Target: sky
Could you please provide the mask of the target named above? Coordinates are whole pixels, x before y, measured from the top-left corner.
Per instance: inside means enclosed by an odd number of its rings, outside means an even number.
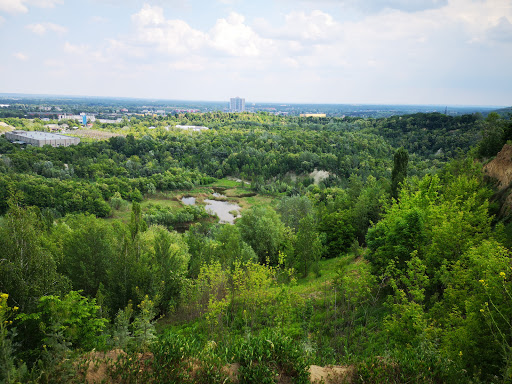
[[[236,96],[245,97],[246,103],[257,102],[360,104],[411,104],[512,106],[512,0],[171,0],[0,0],[0,92],[63,95],[129,97],[156,99],[222,101]]]

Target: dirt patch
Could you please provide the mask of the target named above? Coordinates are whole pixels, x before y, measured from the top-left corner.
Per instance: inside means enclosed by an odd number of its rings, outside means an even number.
[[[322,181],[326,179],[330,176],[330,173],[326,171],[322,170],[318,170],[316,169],[308,175],[312,178],[314,179],[314,184],[317,185]]]
[[[486,164],[483,168],[485,175],[495,181],[495,185],[498,190],[492,198],[492,201],[498,202],[500,206],[500,211],[497,217],[504,217],[509,216],[512,211],[512,145],[505,144],[502,149],[493,160]]]
[[[87,354],[75,364],[82,368],[77,370],[83,375],[83,382],[89,384],[106,383],[104,384],[115,383],[109,374],[111,370],[120,359],[126,359],[128,355],[122,349],[117,349],[106,352],[98,352],[94,351]],[[352,383],[354,372],[354,367],[350,366],[321,366],[313,365],[309,367],[310,378],[310,382],[314,384],[348,384]],[[189,374],[192,379],[198,379],[203,366],[201,361],[195,358],[190,358],[182,362],[182,366]],[[221,372],[229,381],[235,384],[239,382],[239,371],[241,366],[238,362],[222,366]],[[138,353],[134,359],[144,370],[152,368],[147,368],[148,364],[143,364],[147,361],[151,362],[155,358],[151,352]],[[278,384],[287,384],[293,382],[292,378],[280,373],[278,380]]]
[[[324,367],[313,365],[309,368],[310,375],[310,379],[311,383],[315,383],[334,384],[340,384],[344,383],[348,384],[352,382],[352,378],[354,371],[353,367],[349,366],[328,366]]]
[[[238,378],[238,373],[240,368],[240,364],[238,363],[233,363],[228,365],[227,365],[222,368],[222,373],[226,375],[229,379],[230,381],[234,383],[238,383],[239,379]]]
[[[484,166],[484,171],[486,175],[495,179],[498,181],[497,187],[500,189],[505,189],[511,184],[512,180],[512,146],[505,144],[501,151],[497,155],[494,159]]]
[[[120,358],[126,356],[126,354],[123,350],[119,349],[115,349],[107,352],[91,352],[85,356],[87,369],[85,375],[85,382],[89,384],[100,383],[104,382],[108,383],[110,378],[108,376],[108,369],[114,365]]]

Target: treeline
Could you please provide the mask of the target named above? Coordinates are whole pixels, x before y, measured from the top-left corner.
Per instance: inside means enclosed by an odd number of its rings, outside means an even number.
[[[180,189],[191,189],[195,186],[211,183],[214,179],[194,169],[185,169],[177,167],[177,163],[170,158],[161,162],[154,159],[152,153],[144,154],[142,160],[136,156],[127,157],[123,154],[115,151],[112,146],[105,142],[58,148],[48,147],[40,148],[28,146],[24,149],[20,149],[2,139],[2,155],[0,163],[0,213],[6,213],[8,197],[13,193],[22,192],[19,203],[24,205],[51,209],[60,216],[77,212],[91,213],[99,217],[108,217],[112,212],[112,200],[118,196],[124,200],[141,202],[144,194],[153,194],[159,191],[170,191]],[[140,148],[142,153],[146,153],[142,144]],[[135,141],[132,136],[128,141]]]
[[[236,176],[253,182],[253,187],[262,192],[284,192],[288,189],[280,183],[292,184],[291,180],[297,175],[307,175],[316,169],[329,172],[330,177],[323,182],[327,186],[348,186],[346,181],[353,173],[365,180],[371,175],[377,178],[390,178],[392,149],[403,145],[410,153],[409,174],[419,176],[433,171],[459,151],[466,151],[477,142],[481,128],[501,126],[502,122],[490,121],[492,115],[483,121],[474,115],[451,117],[437,113],[364,120],[352,118],[311,120],[303,118],[281,117],[264,114],[217,114],[211,113],[155,122],[150,118],[140,121],[133,117],[129,130],[141,139],[132,135],[115,137],[105,141],[63,148],[34,148],[30,146],[23,150],[2,140],[0,144],[2,155],[0,170],[4,174],[21,173],[65,180],[82,180],[111,184],[108,180],[118,180],[120,186],[117,191],[126,199],[137,189],[141,194],[185,188],[210,182],[212,177]],[[214,129],[199,133],[191,133],[178,130],[164,131],[164,124],[214,124]],[[152,122],[160,126],[152,131],[147,129]],[[498,142],[506,141],[502,134]],[[130,184],[129,190],[121,185]],[[297,191],[289,188],[290,194]],[[13,123],[26,123],[22,120]]]

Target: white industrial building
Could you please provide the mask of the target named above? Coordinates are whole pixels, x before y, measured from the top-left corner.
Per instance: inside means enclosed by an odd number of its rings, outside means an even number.
[[[45,145],[50,145],[54,147],[75,145],[79,143],[80,139],[76,137],[72,137],[63,135],[45,132],[35,131],[31,131],[14,130],[14,131],[5,133],[5,137],[7,140],[21,144],[28,144],[36,146],[41,147]]]

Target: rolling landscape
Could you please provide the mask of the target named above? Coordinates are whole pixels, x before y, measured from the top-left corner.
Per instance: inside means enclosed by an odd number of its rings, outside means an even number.
[[[512,267],[508,247],[512,245],[509,192],[511,119],[496,112],[451,116],[436,112],[376,118],[279,116],[265,113],[188,112],[157,115],[150,113],[125,116],[120,123],[93,122],[91,127],[72,128],[78,121],[12,117],[2,118],[0,193],[2,260],[0,264],[2,373],[4,382],[305,382],[348,383],[409,382],[508,382]],[[59,135],[82,138],[78,145],[40,147],[6,140],[9,131],[47,131],[56,125],[62,129]],[[82,131],[95,132],[94,138],[80,135]],[[208,127],[199,131],[175,127]],[[3,108],[14,113],[20,106]]]
[[[459,384],[512,384],[512,9],[512,0],[327,1],[169,0],[0,0],[0,325],[0,384],[162,384],[307,384]]]

